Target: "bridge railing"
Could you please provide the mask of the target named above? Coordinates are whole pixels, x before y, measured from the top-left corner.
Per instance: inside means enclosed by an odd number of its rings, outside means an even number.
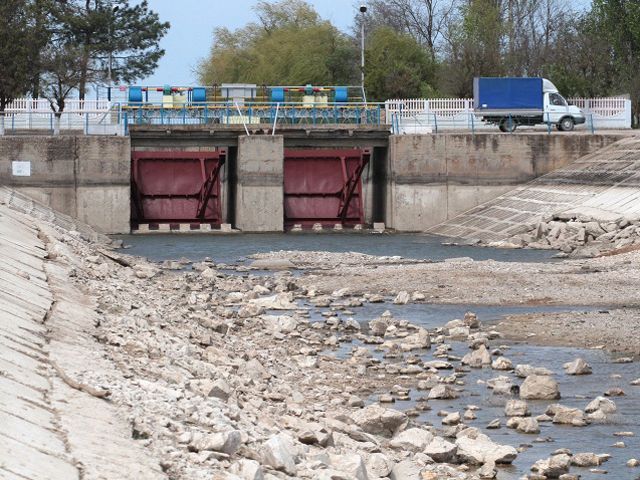
[[[487,124],[474,115],[473,100],[461,98],[440,98],[438,99],[393,99],[385,102],[385,111],[387,118],[396,117],[400,133],[429,129],[433,131],[454,130],[484,130],[495,129],[495,126]],[[569,98],[568,101],[581,109],[587,118],[587,124],[582,127],[593,131],[599,129],[631,129],[631,101],[625,97],[603,97],[601,98]]]
[[[386,126],[385,108],[383,103],[257,103],[210,102],[179,107],[148,103],[123,105],[119,107],[122,122],[128,127],[132,125],[206,125],[210,124],[229,125],[269,125],[276,128],[283,125],[340,125],[344,124]]]

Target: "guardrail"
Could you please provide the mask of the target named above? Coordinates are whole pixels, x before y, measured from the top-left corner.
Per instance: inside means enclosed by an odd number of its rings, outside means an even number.
[[[396,116],[399,127],[397,131],[403,131],[420,130],[420,128],[430,128],[434,131],[455,130],[463,130],[472,131],[496,128],[485,123],[473,115],[473,99],[455,98],[442,98],[440,99],[396,99],[385,101],[385,110],[388,118]],[[581,109],[587,118],[587,125],[579,128],[586,128],[592,131],[603,129],[631,129],[631,101],[624,97],[603,97],[590,99],[582,98],[571,98],[567,100]]]
[[[345,124],[378,126],[386,124],[384,104],[377,103],[255,103],[212,102],[179,107],[148,103],[123,105],[118,108],[126,131],[130,125],[206,125],[210,124],[229,125],[269,125],[275,128],[282,125],[341,125]]]

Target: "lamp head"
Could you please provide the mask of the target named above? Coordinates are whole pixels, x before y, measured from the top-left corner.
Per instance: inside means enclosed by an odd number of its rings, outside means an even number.
[[[365,4],[361,4],[359,9],[362,14],[363,12],[363,14],[367,12],[367,6]]]

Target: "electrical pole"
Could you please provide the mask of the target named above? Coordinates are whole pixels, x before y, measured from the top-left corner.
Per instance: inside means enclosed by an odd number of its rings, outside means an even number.
[[[365,15],[367,11],[367,7],[365,4],[361,4],[360,11],[362,15],[361,22],[361,85],[363,97],[364,102],[366,103],[365,82]]]

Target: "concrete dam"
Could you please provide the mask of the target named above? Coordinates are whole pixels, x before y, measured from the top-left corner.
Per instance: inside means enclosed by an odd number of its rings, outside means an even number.
[[[132,126],[129,137],[82,136],[11,136],[0,138],[0,183],[108,234],[153,231],[209,231],[235,229],[247,232],[275,232],[298,228],[363,228],[379,222],[398,232],[432,231],[438,234],[467,237],[478,233],[457,228],[468,217],[458,217],[465,212],[477,216],[475,208],[535,181],[585,158],[598,158],[599,153],[623,137],[615,134],[552,134],[446,133],[430,135],[391,135],[385,127],[344,125],[329,127],[291,126],[280,129],[276,135],[258,129],[248,133],[239,126],[216,126],[215,130],[198,126]]]

